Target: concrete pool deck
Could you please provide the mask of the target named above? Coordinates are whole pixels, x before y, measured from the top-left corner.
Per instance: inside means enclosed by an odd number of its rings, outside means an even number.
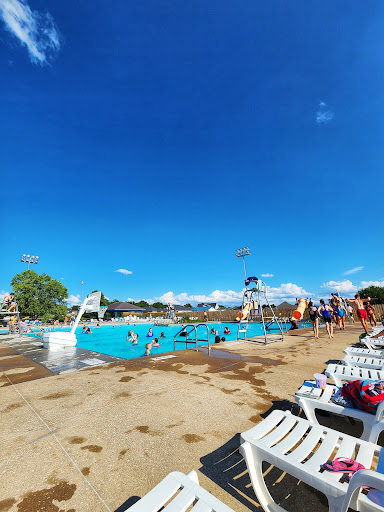
[[[1,460],[0,512],[73,512],[104,511],[121,512],[152,488],[171,471],[177,470],[187,473],[193,469],[197,471],[201,485],[237,512],[261,510],[254,495],[244,461],[238,451],[240,433],[253,427],[274,408],[296,409],[293,395],[304,380],[323,370],[329,362],[343,358],[343,348],[357,342],[362,327],[356,324],[336,333],[330,343],[322,328],[320,340],[314,340],[312,330],[293,331],[284,341],[265,346],[253,343],[228,343],[213,348],[209,357],[202,351],[185,350],[172,353],[175,357],[155,360],[151,357],[118,361],[69,373],[55,374],[4,343],[0,343],[1,428],[0,432]],[[313,507],[320,511],[327,510],[326,500],[322,495],[273,468],[268,474],[268,485],[276,500],[289,511],[303,511]],[[344,418],[324,417],[324,424],[351,433],[357,430]],[[2,335],[0,341],[12,342]]]

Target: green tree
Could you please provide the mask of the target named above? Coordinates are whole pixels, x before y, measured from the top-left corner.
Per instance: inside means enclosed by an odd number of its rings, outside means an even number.
[[[151,305],[156,308],[163,309],[167,307],[166,305],[160,302],[156,302]]]
[[[29,316],[34,319],[39,317],[50,318],[58,318],[66,315],[67,307],[65,300],[68,296],[67,288],[59,281],[52,278],[44,273],[40,275],[32,270],[27,270],[14,276],[11,281],[11,285],[14,291],[19,310],[22,316]]]
[[[145,301],[145,300],[141,300],[137,302],[133,302],[134,305],[144,308],[142,307],[146,307],[149,306],[148,302]]]
[[[185,304],[184,303],[184,307],[192,309],[192,305],[189,303]]]
[[[365,298],[371,297],[372,299],[371,303],[376,304],[384,304],[384,287],[374,286],[370,286],[359,290],[360,297],[364,299]]]

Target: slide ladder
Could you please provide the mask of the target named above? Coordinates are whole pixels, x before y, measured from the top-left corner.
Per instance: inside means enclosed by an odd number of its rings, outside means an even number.
[[[15,326],[17,325],[19,335],[22,335],[21,328],[20,314],[19,312],[17,303],[15,303],[16,305],[16,310],[11,312],[8,312],[8,306],[7,306],[3,304],[0,305],[0,315],[4,316],[5,317],[10,316],[11,318],[15,316],[16,316],[16,322],[14,322]],[[17,331],[13,331],[12,333],[14,333]],[[11,328],[10,329],[10,334],[11,332]]]

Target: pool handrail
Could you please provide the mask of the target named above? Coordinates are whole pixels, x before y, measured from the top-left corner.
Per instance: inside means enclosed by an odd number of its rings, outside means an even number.
[[[210,340],[209,338],[210,334],[208,325],[205,323],[201,323],[197,324],[187,324],[180,329],[174,336],[174,352],[176,349],[176,343],[178,342],[185,343],[188,349],[188,343],[192,343],[196,346],[195,350],[198,351],[198,341],[203,341],[207,342],[208,351],[208,355],[210,355]],[[207,329],[207,339],[197,339],[197,328],[202,326]],[[175,339],[185,330],[187,333],[184,340],[179,340]],[[195,333],[195,339],[188,341],[188,335],[193,332]],[[188,331],[187,328],[192,328]]]

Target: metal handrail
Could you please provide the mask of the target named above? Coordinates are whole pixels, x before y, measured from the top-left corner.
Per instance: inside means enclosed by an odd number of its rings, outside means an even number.
[[[204,323],[198,324],[188,324],[181,328],[174,336],[174,352],[176,349],[176,344],[177,342],[181,343],[186,342],[186,348],[188,348],[188,343],[194,343],[196,347],[196,352],[198,349],[198,341],[206,341],[208,348],[208,355],[210,355],[210,338],[209,327]],[[207,340],[197,338],[197,328],[201,326],[205,327],[207,330]],[[184,331],[187,333],[185,337],[185,341],[183,340],[176,340],[177,336],[179,336]],[[195,333],[195,339],[190,341],[188,339],[188,335],[193,332]],[[188,332],[187,330],[190,326],[191,328]]]

